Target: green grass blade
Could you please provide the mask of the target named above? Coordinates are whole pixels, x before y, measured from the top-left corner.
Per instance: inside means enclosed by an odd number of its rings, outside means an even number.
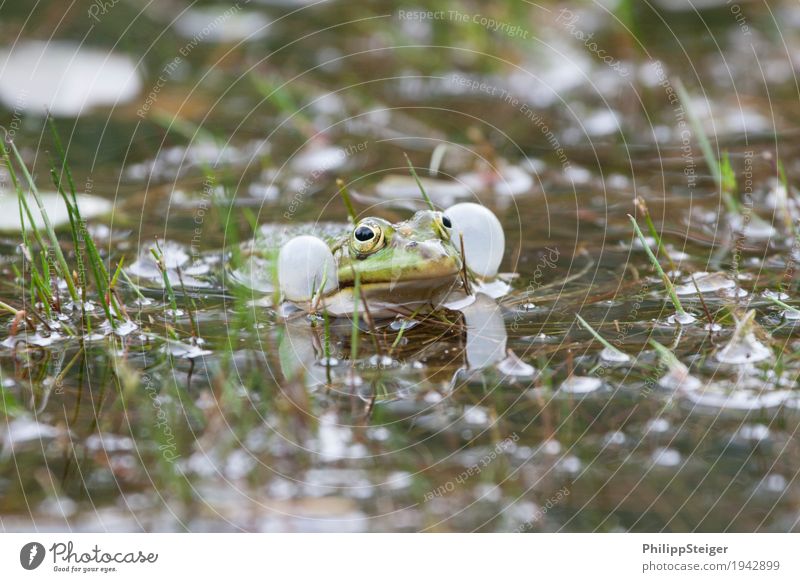
[[[349,191],[344,181],[339,177],[336,181],[337,186],[339,190],[339,193],[344,203],[348,213],[350,219],[354,224],[357,218],[357,214],[351,200]]]
[[[431,210],[436,210],[436,209],[430,198],[424,188],[410,159],[407,154],[404,153],[409,168],[411,173],[415,180],[419,188],[423,198]]]
[[[353,274],[354,276],[353,299],[353,311],[351,337],[351,362],[354,366],[358,355],[359,340],[360,330],[359,323],[360,319],[359,312],[360,286],[360,273],[354,270]]]
[[[628,215],[635,232],[653,266],[661,277],[666,287],[677,313],[682,316],[687,315],[678,297],[672,282],[663,270],[648,244],[634,216]]]
[[[576,314],[576,318],[585,329],[598,341],[607,349],[616,354],[621,358],[628,359],[631,357],[629,356],[611,344],[604,338],[587,322],[578,314]]]
[[[53,248],[62,276],[65,280],[71,297],[73,301],[77,302],[79,297],[73,283],[70,271],[65,259],[55,232],[40,195],[32,177],[19,152],[14,143],[12,141],[11,148],[35,199],[39,210],[45,225],[45,229]]]

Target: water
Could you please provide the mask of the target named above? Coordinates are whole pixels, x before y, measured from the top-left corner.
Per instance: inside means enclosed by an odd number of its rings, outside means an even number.
[[[794,221],[799,171],[795,71],[786,54],[800,50],[800,11],[789,0],[769,2],[777,18],[742,1],[743,23],[723,1],[700,7],[703,19],[666,0],[656,9],[634,3],[628,32],[597,6],[496,2],[479,7],[481,15],[520,27],[491,31],[463,3],[431,2],[431,8],[470,15],[469,19],[409,20],[401,3],[252,3],[238,12],[211,2],[188,12],[171,28],[164,28],[185,8],[175,1],[144,9],[118,2],[101,15],[53,2],[0,9],[0,123],[19,146],[42,191],[51,191],[45,105],[56,115],[78,191],[103,200],[88,226],[112,274],[120,258],[145,295],[139,299],[124,280],[117,283],[130,321],[113,330],[95,296],[83,303],[96,325],[82,344],[64,328],[80,316],[80,305],[25,337],[25,322],[3,314],[0,354],[0,513],[4,530],[309,531],[787,531],[799,528],[797,318],[766,295],[796,306]],[[285,224],[316,232],[347,219],[335,179],[343,178],[359,211],[398,221],[424,206],[408,176],[404,153],[412,157],[435,204],[482,203],[500,218],[507,244],[500,273],[516,273],[509,295],[503,285],[488,286],[478,305],[463,301],[441,321],[363,323],[354,361],[351,320],[335,319],[325,348],[321,320],[296,314],[279,324],[260,265],[237,280],[226,266],[255,231],[279,233]],[[743,212],[732,217],[721,201],[685,111],[673,100],[679,76],[713,145],[729,152]],[[695,323],[682,324],[625,215],[634,213],[646,227],[634,197],[644,198],[670,257],[649,240]],[[31,290],[13,274],[23,263],[19,236],[11,226],[0,235],[1,300],[18,309]],[[2,223],[17,224],[15,199],[7,173],[0,173]],[[177,310],[165,298],[165,281],[150,250],[158,236]],[[577,312],[630,361],[621,362],[574,320]],[[663,363],[650,338],[674,352],[679,365]],[[100,58],[109,76],[85,78]],[[68,231],[59,231],[70,262],[74,248]],[[778,159],[787,173],[788,189],[778,180]]]

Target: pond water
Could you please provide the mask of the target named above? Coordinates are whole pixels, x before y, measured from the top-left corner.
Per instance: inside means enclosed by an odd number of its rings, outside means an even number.
[[[7,531],[797,531],[800,518],[800,412],[797,289],[800,147],[797,66],[800,49],[800,9],[790,0],[555,3],[256,1],[238,4],[114,1],[66,8],[60,1],[0,6],[0,119],[60,224],[57,235],[70,266],[88,251],[70,236],[68,217],[50,179],[50,163],[59,156],[44,115],[53,114],[87,220],[86,228],[111,276],[124,260],[116,290],[126,315],[110,325],[91,275],[83,309],[53,280],[63,314],[35,305],[11,175],[0,169],[0,298],[23,315],[0,314],[0,529]],[[404,158],[410,156],[435,206],[477,201],[499,216],[507,244],[501,271],[516,274],[509,294],[435,316],[361,320],[356,335],[350,318],[282,317],[270,284],[243,286],[249,275],[233,268],[254,236],[293,227],[317,233],[348,218],[336,179],[344,180],[358,213],[399,222],[425,206]],[[678,317],[666,285],[652,265],[644,244],[655,253],[689,318]],[[636,216],[646,242],[636,238],[628,215]],[[706,159],[722,166],[722,188]],[[646,207],[662,245],[646,226]]]

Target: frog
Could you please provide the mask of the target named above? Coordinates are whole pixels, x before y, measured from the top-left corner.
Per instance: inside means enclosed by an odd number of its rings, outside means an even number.
[[[343,356],[324,344],[347,343],[353,328],[346,318],[372,319],[376,329],[397,330],[431,321],[449,325],[461,335],[462,362],[454,372],[452,383],[461,369],[476,371],[496,365],[508,358],[503,310],[496,300],[510,292],[514,273],[498,273],[506,250],[503,229],[495,214],[480,204],[463,202],[444,209],[418,210],[406,219],[394,222],[372,215],[345,223],[318,222],[290,225],[263,224],[256,237],[242,247],[244,262],[231,273],[234,280],[253,291],[253,304],[272,307],[283,330],[278,347],[280,367],[286,380],[302,376],[309,388],[328,384]],[[385,354],[378,364],[386,360],[397,364]],[[329,325],[321,323],[329,316]]]
[[[470,301],[474,290],[496,279],[505,244],[502,228],[494,213],[480,204],[461,203],[444,210],[429,209],[416,211],[409,219],[394,223],[379,217],[369,216],[353,222],[336,233],[328,226],[319,229],[323,233],[298,234],[281,245],[277,258],[277,281],[282,299],[291,306],[305,312],[324,311],[333,316],[352,315],[359,305],[373,317],[391,317],[403,312],[417,312]]]

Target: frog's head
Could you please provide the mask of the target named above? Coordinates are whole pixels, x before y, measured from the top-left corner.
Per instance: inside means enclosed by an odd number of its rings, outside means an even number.
[[[417,212],[411,219],[395,224],[379,218],[370,217],[359,221],[341,244],[338,266],[338,279],[341,286],[353,285],[354,274],[358,273],[361,284],[374,291],[379,288],[391,292],[405,288],[436,287],[455,281],[462,267],[461,256],[451,236],[452,221],[439,211],[426,210]]]

